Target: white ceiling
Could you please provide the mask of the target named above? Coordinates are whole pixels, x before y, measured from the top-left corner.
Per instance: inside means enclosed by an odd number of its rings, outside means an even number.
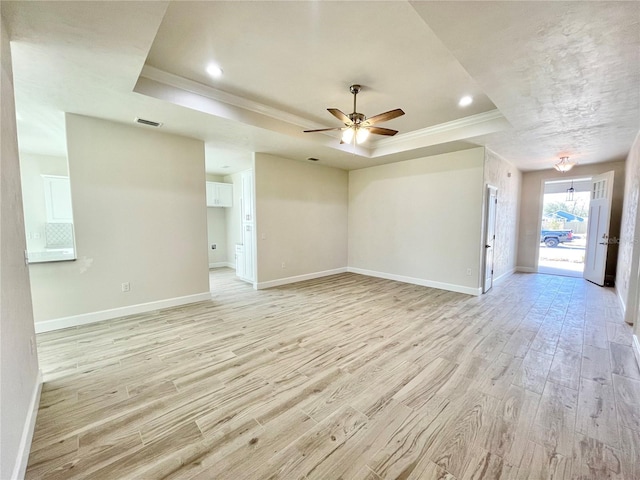
[[[563,154],[584,164],[623,159],[640,127],[640,4],[636,2],[408,2],[400,1],[312,2],[2,2],[2,15],[11,33],[20,149],[36,153],[65,155],[64,111],[131,123],[136,116],[162,122],[162,130],[205,140],[208,173],[225,174],[245,168],[255,151],[297,159],[319,158],[321,164],[351,169],[484,145],[524,170],[547,169]],[[374,137],[361,147],[340,145],[335,134],[302,134],[303,129],[340,126],[325,108],[352,111],[352,97],[347,88],[353,83],[363,84],[357,110],[370,116],[399,107],[407,114],[381,125],[401,132],[394,137]],[[220,63],[225,73],[220,79],[212,79],[203,71],[210,62]],[[472,94],[476,101],[467,109],[457,106],[459,97]]]

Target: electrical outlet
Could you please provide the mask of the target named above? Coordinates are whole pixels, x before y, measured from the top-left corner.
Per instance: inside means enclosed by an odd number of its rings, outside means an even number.
[[[466,273],[467,276],[471,276],[472,274],[472,270],[471,268],[467,268]]]
[[[125,282],[121,284],[121,288],[122,292],[126,292],[125,293],[130,291],[130,284],[129,282]]]
[[[30,341],[30,352],[32,356],[36,354],[35,353],[36,349],[34,340],[31,336]]]
[[[286,267],[286,263],[284,262],[282,262],[281,267],[283,269],[287,268]]]
[[[212,250],[216,250],[217,246],[217,244],[211,244],[211,248]]]

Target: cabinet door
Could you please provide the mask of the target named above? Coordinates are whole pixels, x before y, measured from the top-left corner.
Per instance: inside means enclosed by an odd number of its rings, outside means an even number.
[[[206,203],[207,207],[212,207],[217,206],[216,204],[216,200],[215,183],[213,182],[206,182]]]
[[[222,207],[231,207],[233,202],[233,185],[224,183],[215,183],[216,190],[217,206]]]
[[[69,177],[62,177],[43,175],[45,199],[46,218],[48,223],[73,223],[70,186]]]
[[[242,174],[242,222],[254,222],[253,201],[253,171],[248,171]]]
[[[255,280],[254,279],[254,246],[253,225],[249,224],[243,224],[243,239],[244,275],[244,279],[251,281]]]

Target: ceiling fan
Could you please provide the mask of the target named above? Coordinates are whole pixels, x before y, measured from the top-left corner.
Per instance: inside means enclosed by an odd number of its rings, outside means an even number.
[[[368,137],[370,133],[381,135],[391,136],[395,135],[399,131],[391,129],[374,126],[375,124],[392,119],[404,115],[403,109],[396,109],[367,118],[365,115],[356,111],[356,101],[357,95],[361,90],[361,85],[354,84],[350,86],[350,91],[354,97],[354,101],[353,112],[347,115],[340,110],[335,108],[329,108],[327,109],[331,114],[344,123],[345,127],[328,128],[304,131],[304,133],[309,133],[339,130],[343,132],[340,143],[351,143],[354,141],[359,144],[365,141]]]

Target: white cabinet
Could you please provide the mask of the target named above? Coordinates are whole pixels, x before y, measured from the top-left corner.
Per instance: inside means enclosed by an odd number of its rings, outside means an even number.
[[[207,207],[231,207],[233,200],[233,185],[231,184],[214,182],[206,182],[206,201]]]
[[[242,173],[241,179],[242,191],[242,222],[245,223],[254,221],[253,191],[254,190],[253,183],[253,171],[247,171]]]
[[[48,223],[73,223],[73,218],[71,200],[70,182],[68,177],[46,175],[42,175],[44,186],[46,217]]]

